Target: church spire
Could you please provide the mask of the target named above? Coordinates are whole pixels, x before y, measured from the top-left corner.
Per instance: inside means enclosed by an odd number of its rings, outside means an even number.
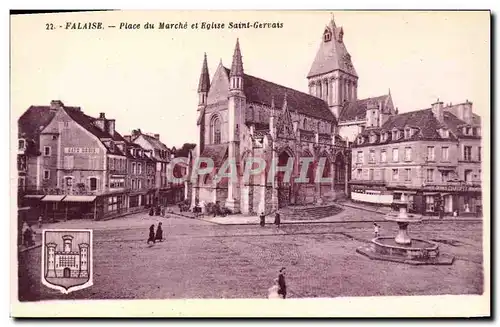
[[[235,47],[231,69],[230,76],[242,76],[243,74],[243,66],[242,59],[239,42],[239,39],[237,38]]]
[[[332,11],[331,16],[331,21],[330,23],[332,28],[335,28],[336,26],[334,18],[334,15]]]
[[[208,92],[210,85],[210,81],[208,68],[207,61],[207,56],[205,52],[200,76],[198,88],[198,93],[207,92]]]
[[[239,39],[237,39],[233,56],[232,64],[230,74],[230,90],[232,94],[237,95],[243,95],[243,91],[244,85],[243,86],[244,78],[244,73],[242,59],[239,42]]]

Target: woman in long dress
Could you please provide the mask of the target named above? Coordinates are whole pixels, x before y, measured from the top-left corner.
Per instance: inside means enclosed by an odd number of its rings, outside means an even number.
[[[159,222],[156,232],[155,240],[157,240],[161,242],[163,241],[163,237],[162,224],[163,223]]]
[[[155,237],[154,224],[150,226],[149,231],[149,237],[147,243],[148,245],[151,242],[155,243]]]

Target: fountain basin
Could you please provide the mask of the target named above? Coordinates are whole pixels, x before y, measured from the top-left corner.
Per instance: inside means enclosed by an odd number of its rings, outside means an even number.
[[[412,239],[410,244],[403,244],[397,243],[393,237],[378,237],[372,240],[376,252],[383,255],[398,256],[409,259],[427,259],[437,257],[439,253],[438,245],[430,242],[418,239]]]

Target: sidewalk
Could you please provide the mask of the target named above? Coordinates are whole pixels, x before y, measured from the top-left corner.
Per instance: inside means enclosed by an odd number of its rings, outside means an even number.
[[[308,220],[286,219],[285,215],[281,215],[281,224],[308,224],[331,223],[345,223],[349,222],[353,223],[366,222],[386,222],[384,217],[387,213],[391,212],[391,208],[387,207],[374,207],[367,205],[353,203],[349,201],[334,203],[345,210],[335,215],[315,220]],[[258,225],[261,219],[255,215],[247,215],[241,214],[229,215],[225,217],[215,217],[205,214],[197,218],[190,212],[180,212],[178,208],[172,208],[172,214],[186,218],[197,219],[220,225]],[[426,217],[424,216],[422,220],[432,222],[459,221],[482,222],[482,218],[459,217],[445,216],[441,219],[432,216]],[[274,215],[270,215],[265,218],[266,224],[274,224]]]

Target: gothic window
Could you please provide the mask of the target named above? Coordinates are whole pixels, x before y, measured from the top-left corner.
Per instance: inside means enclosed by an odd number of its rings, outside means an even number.
[[[218,116],[214,116],[213,120],[212,118],[210,129],[211,133],[211,143],[214,144],[220,144],[221,142],[221,131],[220,120]]]

